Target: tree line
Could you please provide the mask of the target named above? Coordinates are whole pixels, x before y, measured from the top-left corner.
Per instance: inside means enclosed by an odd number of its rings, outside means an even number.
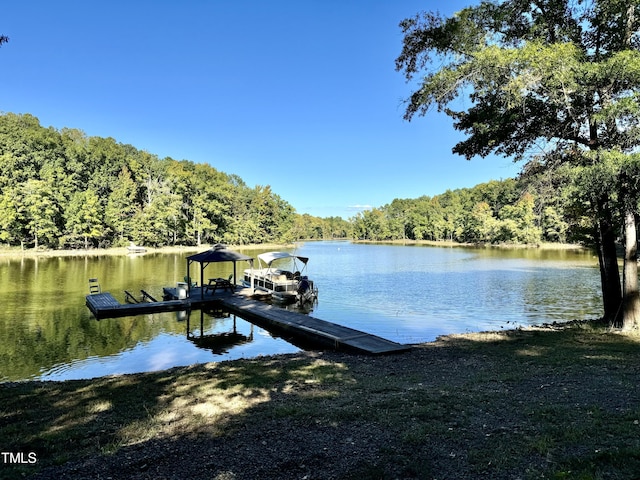
[[[266,186],[248,187],[239,176],[222,173],[209,165],[158,157],[110,138],[87,137],[81,130],[45,128],[34,115],[0,114],[0,242],[12,246],[58,248],[94,248],[126,245],[130,242],[150,246],[210,244],[220,242],[239,245],[252,243],[287,242],[303,239],[355,238],[379,241],[400,239],[487,243],[526,243],[575,241],[582,239],[579,220],[571,217],[566,203],[556,188],[532,177],[494,181],[429,197],[393,200],[390,204],[362,212],[347,220],[337,216],[321,218],[295,212],[294,208]]]
[[[351,220],[354,238],[377,241],[392,240],[424,240],[482,244],[538,244],[542,242],[582,242],[588,239],[588,232],[583,228],[581,215],[577,215],[568,190],[549,188],[540,177],[528,177],[522,176],[516,179],[494,180],[468,188],[449,190],[433,197],[425,196],[415,199],[395,199],[390,204],[359,213]]]
[[[12,246],[58,248],[94,248],[126,245],[130,242],[150,246],[210,244],[220,242],[239,245],[252,243],[287,242],[303,239],[351,238],[378,241],[404,239],[483,243],[525,243],[581,241],[586,239],[580,216],[561,187],[563,178],[548,179],[548,174],[530,174],[517,179],[495,180],[469,188],[450,190],[436,196],[393,200],[390,204],[362,212],[346,220],[338,216],[322,218],[295,212],[294,208],[266,186],[248,187],[239,176],[222,173],[209,165],[158,157],[110,138],[87,137],[81,130],[45,128],[34,115],[0,114],[0,242]]]
[[[318,229],[313,228],[314,218],[297,214],[291,205],[266,186],[248,187],[240,177],[221,172],[209,165],[158,157],[129,145],[118,143],[113,138],[89,137],[77,129],[45,127],[33,115],[8,113],[0,116],[0,242],[12,246],[58,248],[89,248],[127,245],[130,241],[150,246],[210,244],[220,242],[235,244],[293,241],[312,233],[311,237],[346,236],[346,229],[338,219],[324,219]]]

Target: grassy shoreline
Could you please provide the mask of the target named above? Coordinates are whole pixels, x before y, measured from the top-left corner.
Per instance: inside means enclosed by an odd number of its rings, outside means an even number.
[[[460,247],[492,248],[503,249],[531,249],[554,250],[588,250],[588,248],[578,244],[542,243],[534,245],[518,244],[485,245],[475,244],[469,244],[444,241],[410,240],[371,241],[369,240],[348,240],[354,243],[365,244],[381,244],[415,246]],[[80,256],[98,256],[125,255],[129,253],[126,247],[79,249],[63,249],[59,250],[39,249],[21,249],[17,247],[0,247],[0,258],[49,257]],[[209,249],[213,245],[202,245],[200,246],[185,246],[147,247],[147,253],[195,253]],[[293,244],[266,243],[268,244],[228,245],[228,248],[238,250],[275,249],[292,248]]]
[[[404,354],[376,357],[326,352],[308,352],[175,368],[165,371],[64,382],[23,382],[0,385],[0,445],[3,451],[31,453],[38,459],[35,464],[1,465],[0,479],[42,473],[38,478],[304,478],[465,478],[526,479],[543,478],[618,479],[635,478],[640,469],[640,338],[618,334],[594,322],[576,322],[567,326],[446,336]]]
[[[116,256],[129,254],[127,247],[117,247],[101,249],[100,248],[84,249],[62,249],[58,250],[38,249],[28,249],[22,250],[18,248],[6,248],[0,248],[0,258],[5,257],[9,258],[40,257],[92,256]],[[146,253],[150,254],[157,253],[197,253],[212,248],[213,245],[202,245],[200,246],[170,246],[154,248],[155,247],[147,247]],[[251,244],[249,245],[228,245],[228,248],[246,250],[267,249],[288,248],[293,245],[279,244]]]
[[[384,244],[395,245],[418,246],[456,247],[488,248],[503,249],[529,249],[552,250],[577,250],[582,251],[589,250],[589,248],[579,244],[565,243],[558,243],[542,242],[535,244],[512,244],[508,243],[498,244],[463,243],[451,241],[412,240],[406,240],[399,239],[395,240],[376,241],[370,240],[351,240],[355,243],[368,244]]]

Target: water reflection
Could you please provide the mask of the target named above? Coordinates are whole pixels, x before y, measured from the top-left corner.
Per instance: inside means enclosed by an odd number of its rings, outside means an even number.
[[[200,329],[196,332],[192,332],[191,327],[191,318],[194,312],[186,312],[186,323],[187,321],[186,333],[187,339],[199,348],[205,349],[217,355],[227,354],[234,347],[252,342],[254,338],[254,326],[250,324],[250,331],[249,336],[239,332],[237,326],[237,316],[221,310],[207,310],[209,311],[199,310]],[[223,331],[215,333],[206,333],[204,322],[205,314],[217,319],[232,319],[232,329],[229,331]]]
[[[375,334],[400,343],[431,341],[439,335],[455,332],[507,328],[514,326],[601,316],[601,302],[597,260],[588,252],[357,245],[347,242],[311,242],[298,247],[295,253],[310,257],[309,272],[320,289],[320,300],[308,309],[316,317]],[[148,253],[142,256],[79,257],[0,259],[0,381],[39,378],[57,380],[146,371],[205,362],[300,351],[298,347],[238,317],[222,317],[193,311],[189,320],[185,311],[96,321],[85,305],[89,278],[98,278],[103,291],[108,291],[121,302],[125,301],[125,291],[136,292],[143,290],[155,298],[161,298],[164,286],[174,286],[185,278],[186,254]],[[229,340],[228,348],[201,348],[187,336],[219,336],[220,342]],[[220,263],[207,267],[207,276],[226,278],[232,273],[232,265]],[[265,250],[239,250],[254,257]],[[193,268],[191,276],[200,278],[199,269]]]
[[[179,366],[241,358],[252,358],[260,355],[296,352],[300,349],[239,317],[228,315],[211,315],[199,310],[187,312],[177,312],[99,320],[91,319],[91,324],[102,328],[115,338],[128,338],[126,342],[114,348],[107,347],[96,354],[64,360],[50,367],[41,369],[38,374],[22,378],[36,378],[44,380],[63,380],[81,378],[91,378],[107,375],[154,371]],[[146,334],[137,330],[144,327],[153,329],[153,333]]]

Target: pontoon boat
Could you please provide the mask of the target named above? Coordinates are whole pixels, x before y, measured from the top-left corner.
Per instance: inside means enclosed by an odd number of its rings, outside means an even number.
[[[313,282],[304,274],[309,258],[300,256],[285,252],[269,252],[258,255],[258,268],[244,269],[243,285],[257,291],[269,293],[274,300],[290,303],[297,301],[301,303],[314,301],[318,295],[318,291]],[[275,261],[279,264],[274,265]]]

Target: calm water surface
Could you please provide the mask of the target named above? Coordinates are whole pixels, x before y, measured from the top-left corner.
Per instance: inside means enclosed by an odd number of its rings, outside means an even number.
[[[591,254],[559,251],[476,249],[352,244],[348,242],[310,242],[298,247],[296,252],[310,257],[309,273],[320,289],[320,299],[311,315],[362,330],[402,343],[433,341],[438,335],[598,317],[602,312],[597,262]],[[196,363],[295,352],[299,349],[238,317],[194,311],[188,315],[169,313],[95,321],[85,305],[89,277],[98,277],[102,288],[124,302],[124,289],[137,294],[142,289],[161,299],[163,286],[172,286],[184,278],[186,267],[185,254],[149,254],[136,256],[44,258],[15,260],[0,259],[0,381],[31,379],[58,380],[157,370]],[[205,278],[230,275],[232,264],[210,264],[205,271]],[[249,250],[242,252],[254,257],[263,251]],[[199,272],[192,267],[192,278],[199,278]]]

